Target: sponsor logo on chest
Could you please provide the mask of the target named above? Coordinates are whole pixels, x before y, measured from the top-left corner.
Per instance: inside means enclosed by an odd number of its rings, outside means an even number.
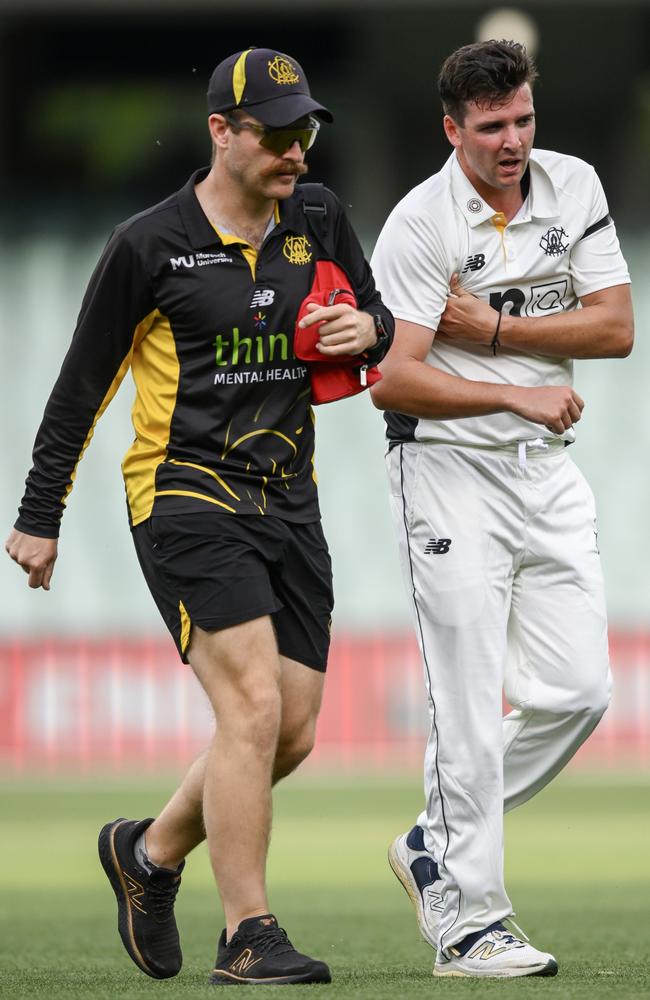
[[[485,267],[486,261],[485,254],[481,253],[477,253],[469,256],[466,260],[461,273],[465,273],[480,270]]]
[[[275,295],[275,291],[271,289],[256,288],[252,297],[249,308],[253,309],[261,307],[267,307],[274,303]]]
[[[184,255],[176,257],[170,257],[169,260],[173,271],[217,264],[232,263],[234,258],[223,252],[213,253],[196,252],[198,253]]]

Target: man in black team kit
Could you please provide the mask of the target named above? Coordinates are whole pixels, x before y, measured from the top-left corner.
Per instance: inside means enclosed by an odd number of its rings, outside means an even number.
[[[212,703],[217,723],[213,744],[192,766],[178,790],[156,819],[111,821],[99,833],[100,859],[117,897],[120,937],[141,971],[160,979],[177,974],[182,961],[173,905],[186,855],[206,837],[227,924],[220,938],[212,984],[330,982],[328,966],[296,951],[270,911],[264,886],[273,783],[293,771],[312,749],[328,651],[332,599],[330,559],[321,528],[313,463],[314,437],[309,370],[293,353],[294,326],[301,301],[309,294],[316,262],[332,256],[347,274],[358,304],[312,305],[301,326],[319,332],[318,351],[328,360],[359,354],[359,367],[376,364],[388,349],[393,324],[376,291],[368,264],[335,196],[323,189],[319,227],[295,180],[306,171],[304,156],[330,112],[311,98],[304,72],[295,60],[277,51],[253,48],[229,57],[215,68],[208,90],[209,126],[213,149],[213,166],[198,171],[179,192],[116,228],[91,279],[70,348],[45,411],[18,519],[6,549],[29,575],[29,586],[49,589],[64,503],[96,422],[131,365],[137,391],[133,414],[135,440],[123,463],[129,514],[138,558],[151,592],[185,662],[189,662]]]

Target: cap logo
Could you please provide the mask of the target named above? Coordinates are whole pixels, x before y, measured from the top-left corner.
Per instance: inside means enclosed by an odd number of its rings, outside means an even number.
[[[269,61],[268,66],[269,75],[274,82],[279,85],[291,85],[300,82],[300,78],[296,72],[294,66],[283,56],[277,55],[273,61]]]
[[[311,245],[305,236],[287,236],[283,246],[283,253],[290,263],[296,265],[306,265],[312,260]]]

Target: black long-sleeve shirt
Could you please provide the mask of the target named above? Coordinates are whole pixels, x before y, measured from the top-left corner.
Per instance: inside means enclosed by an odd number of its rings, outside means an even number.
[[[232,513],[270,514],[304,523],[320,517],[314,469],[314,424],[308,370],[293,354],[294,325],[299,306],[311,287],[315,260],[331,256],[307,222],[300,187],[276,208],[276,224],[257,252],[240,238],[216,232],[204,213],[193,190],[208,170],[196,172],[179,192],[115,228],[87,288],[72,342],[43,415],[16,527],[36,536],[55,537],[78,465],[96,424],[130,366],[137,390],[132,416],[136,436],[122,463],[131,525],[135,526],[153,514],[187,512],[207,508]],[[348,275],[361,309],[380,316],[391,338],[394,320],[382,303],[363,252],[335,195],[323,188],[336,260]]]

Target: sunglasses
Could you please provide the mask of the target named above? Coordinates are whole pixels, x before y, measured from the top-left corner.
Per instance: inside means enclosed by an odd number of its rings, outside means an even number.
[[[309,116],[307,125],[300,127],[271,127],[252,122],[242,121],[227,113],[223,116],[234,131],[245,129],[253,132],[259,136],[259,145],[281,157],[297,141],[303,154],[313,146],[321,124],[314,116]]]

